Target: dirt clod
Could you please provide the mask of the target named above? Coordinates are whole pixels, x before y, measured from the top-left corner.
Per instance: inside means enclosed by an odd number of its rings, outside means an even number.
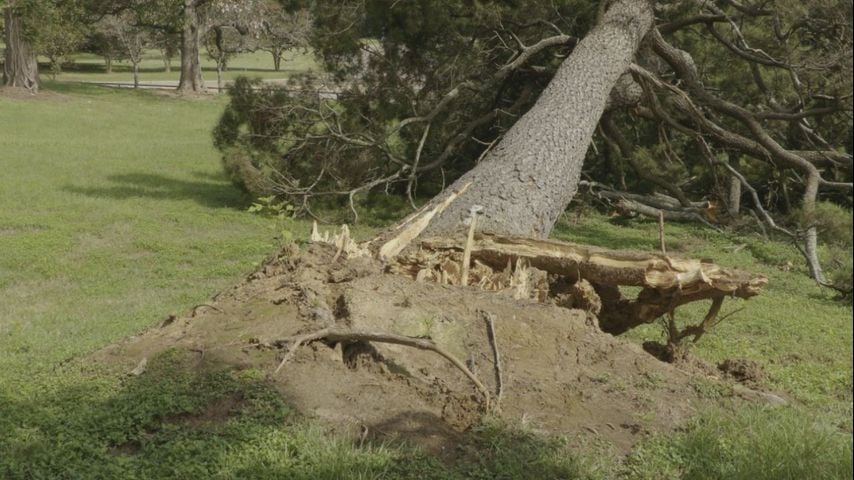
[[[718,369],[725,374],[740,383],[753,387],[761,385],[765,379],[765,373],[762,365],[755,361],[747,359],[727,359],[717,365]]]

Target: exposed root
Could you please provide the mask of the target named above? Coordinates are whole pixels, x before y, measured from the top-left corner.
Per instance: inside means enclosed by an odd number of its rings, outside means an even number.
[[[437,345],[432,340],[425,338],[416,338],[383,332],[342,329],[332,327],[319,330],[312,333],[284,339],[272,342],[273,346],[282,347],[287,346],[288,350],[275,372],[278,373],[293,357],[298,349],[304,344],[323,339],[333,342],[377,342],[401,345],[434,352],[445,358],[471,380],[476,387],[481,393],[484,399],[484,406],[487,411],[490,407],[490,395],[487,389],[468,367],[451,353]]]
[[[495,409],[500,411],[500,405],[503,392],[503,377],[501,361],[494,325],[494,315],[488,312],[482,311],[482,314],[487,324],[489,341],[493,351],[494,357],[494,363],[496,379],[496,392]]]

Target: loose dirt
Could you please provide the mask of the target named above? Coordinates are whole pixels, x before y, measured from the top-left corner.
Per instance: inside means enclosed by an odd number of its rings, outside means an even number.
[[[274,341],[332,326],[429,338],[464,362],[493,393],[496,388],[496,375],[485,317],[492,316],[503,367],[504,391],[498,415],[540,431],[606,440],[616,452],[627,452],[645,433],[670,431],[713,401],[708,393],[708,382],[724,382],[716,377],[685,371],[656,359],[639,346],[600,331],[587,312],[466,287],[417,282],[405,277],[384,273],[384,265],[369,258],[339,259],[330,245],[318,244],[286,248],[243,282],[183,316],[170,317],[159,327],[98,352],[95,359],[132,370],[143,360],[172,347],[196,352],[200,364],[225,364],[237,369],[259,368],[265,370],[284,398],[303,414],[357,439],[367,431],[372,438],[409,440],[433,453],[449,455],[460,436],[484,414],[482,399],[472,382],[440,355],[404,346],[375,343],[311,343],[299,349],[293,359],[274,375],[284,352],[269,346]],[[212,407],[213,415],[228,415],[233,399]]]

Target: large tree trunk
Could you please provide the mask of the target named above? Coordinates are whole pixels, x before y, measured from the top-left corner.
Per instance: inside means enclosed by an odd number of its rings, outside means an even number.
[[[205,91],[205,87],[200,64],[200,30],[198,14],[196,10],[196,0],[184,0],[184,21],[182,33],[181,58],[181,73],[178,87],[178,91],[184,93]]]
[[[508,131],[506,135],[478,166],[463,176],[429,205],[425,212],[438,205],[446,205],[442,211],[434,214],[421,234],[428,235],[445,234],[459,230],[463,225],[473,205],[484,206],[483,216],[479,223],[484,230],[496,233],[544,238],[549,235],[556,221],[574,196],[587,149],[613,87],[621,75],[627,70],[642,39],[653,24],[653,6],[646,0],[618,0],[609,8],[600,21],[578,45],[570,57],[565,61],[533,107]]]
[[[21,20],[13,11],[11,7],[6,7],[4,11],[5,23],[5,58],[3,76],[3,85],[6,86],[26,88],[34,92],[38,90],[38,66],[35,53],[23,33],[23,28]]]

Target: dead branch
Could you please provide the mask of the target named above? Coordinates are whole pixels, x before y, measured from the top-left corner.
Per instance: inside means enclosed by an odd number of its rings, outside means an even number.
[[[288,350],[275,372],[278,373],[293,357],[298,349],[304,344],[323,339],[333,342],[374,342],[395,344],[434,352],[445,358],[465,375],[483,395],[485,407],[488,411],[490,404],[490,394],[481,381],[468,369],[466,365],[449,352],[436,344],[432,340],[425,338],[416,338],[383,332],[343,329],[331,327],[307,334],[283,339],[271,342],[273,346],[282,347],[287,346]]]
[[[665,219],[670,221],[693,222],[698,222],[703,224],[708,227],[720,232],[720,229],[712,224],[701,215],[695,209],[664,209],[652,207],[640,202],[626,199],[620,199],[614,206],[620,212],[626,214],[639,214],[656,220],[661,216]]]

